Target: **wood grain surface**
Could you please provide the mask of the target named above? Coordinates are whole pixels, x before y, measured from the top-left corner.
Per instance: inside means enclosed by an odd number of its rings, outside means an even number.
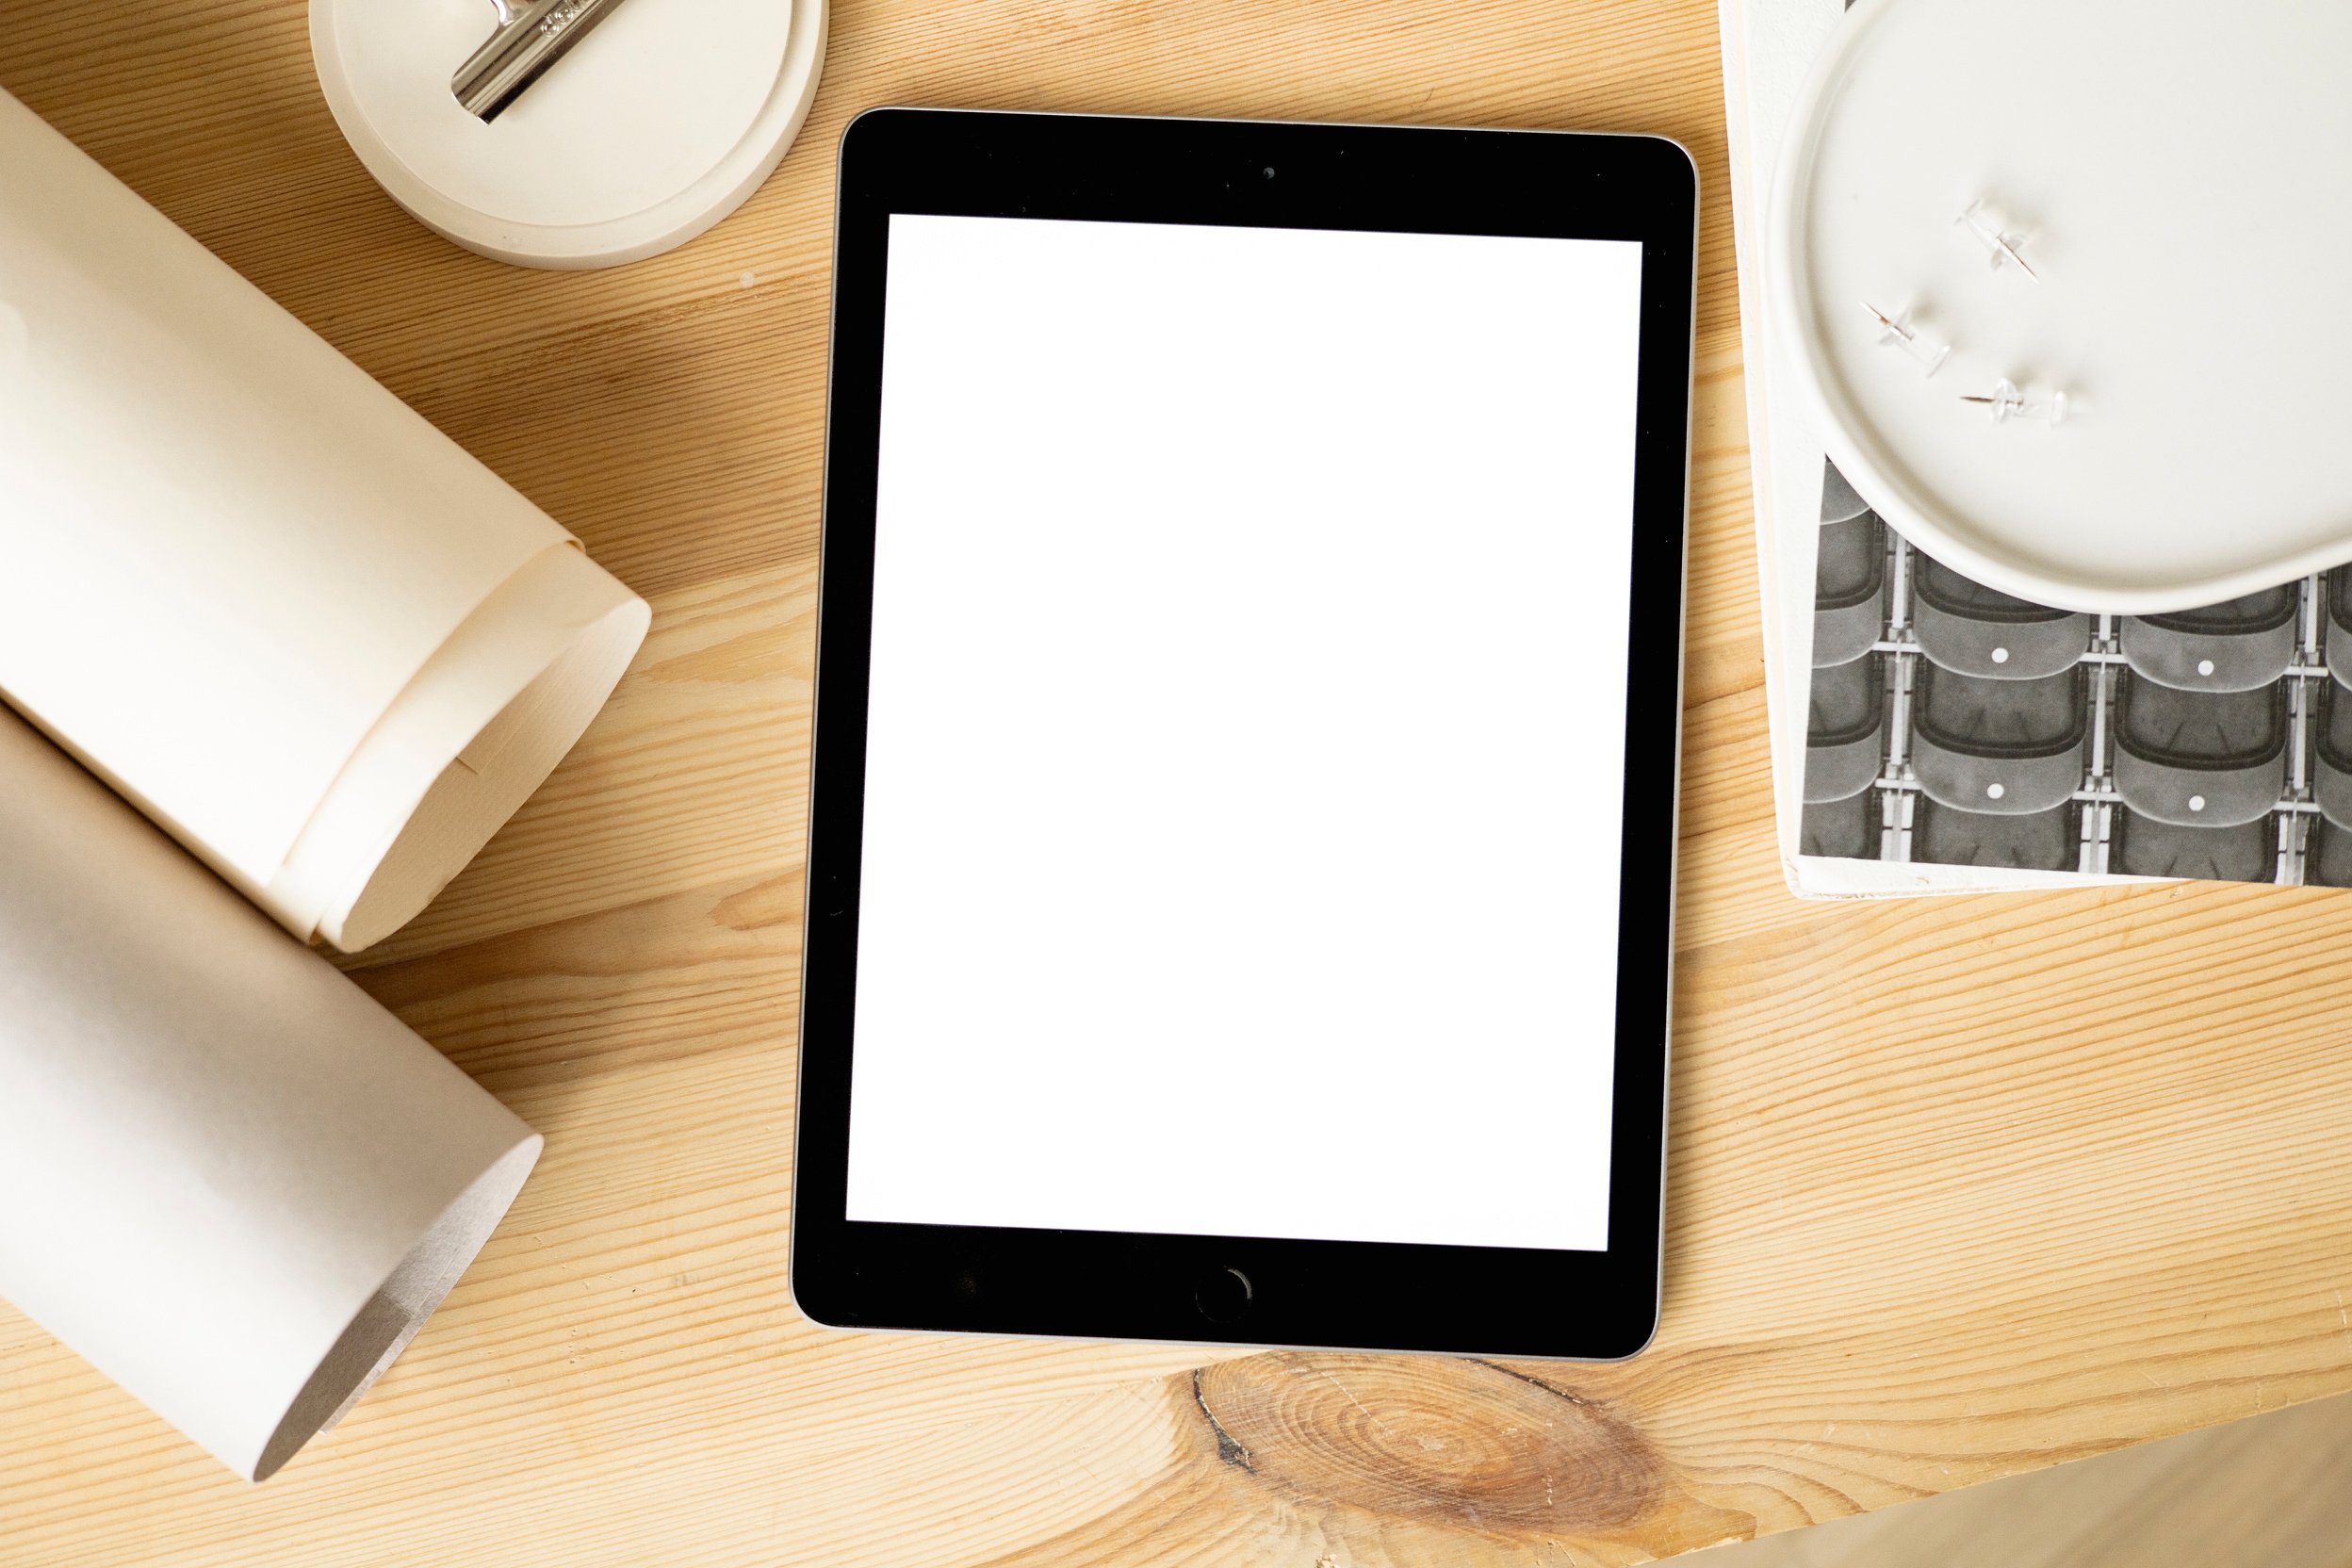
[[[1629,1562],[1814,1522],[2352,1388],[2352,897],[2323,890],[2185,886],[1927,903],[1801,904],[1784,891],[1773,852],[1713,0],[841,0],[822,94],[799,146],[739,216],[673,255],[603,274],[540,274],[482,262],[418,228],[370,183],[332,126],[310,69],[299,0],[5,0],[0,82],[558,517],[655,605],[655,631],[610,709],[554,778],[423,919],[354,966],[355,977],[548,1136],[546,1162],[451,1301],[356,1412],[265,1487],[250,1490],[24,1320],[0,1309],[0,1564],[933,1565],[1480,1565]],[[784,1288],[794,1020],[834,139],[855,110],[892,103],[1642,130],[1681,139],[1705,172],[1679,959],[1663,1331],[1644,1357],[1600,1367],[834,1334],[798,1318]],[[1302,1123],[1350,1159],[1411,1154]]]
[[[2349,1568],[2352,1552],[2352,1398],[2340,1396],[1987,1484],[1721,1549],[1690,1564],[1697,1568],[2167,1568],[2182,1564],[2241,1564],[2262,1568]]]

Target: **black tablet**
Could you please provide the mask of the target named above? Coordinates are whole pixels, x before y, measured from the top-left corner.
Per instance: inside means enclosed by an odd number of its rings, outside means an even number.
[[[841,151],[792,1263],[797,1302],[826,1325],[1605,1358],[1639,1350],[1658,1313],[1696,176],[1679,146],[1649,137],[883,109],[856,120]]]

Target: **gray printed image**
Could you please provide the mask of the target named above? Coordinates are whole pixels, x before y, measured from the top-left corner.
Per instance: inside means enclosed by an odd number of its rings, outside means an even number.
[[[1915,548],[1872,513],[1833,466],[1826,471],[1817,572],[1802,846],[1805,855],[2081,873],[2352,886],[2352,566],[2323,573],[2223,603],[2158,616],[2099,615],[2039,606],[1976,583]]]

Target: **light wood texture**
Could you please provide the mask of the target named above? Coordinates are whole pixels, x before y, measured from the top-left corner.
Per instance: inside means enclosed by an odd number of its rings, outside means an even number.
[[[741,215],[678,253],[607,274],[531,274],[466,256],[408,220],[358,169],[318,100],[295,0],[7,0],[0,81],[571,527],[657,610],[633,674],[571,760],[434,907],[354,972],[549,1137],[547,1160],[477,1267],[368,1401],[265,1488],[248,1490],[24,1321],[0,1311],[0,1564],[935,1565],[1616,1564],[1848,1514],[2352,1387],[2352,898],[2326,891],[2191,886],[1924,904],[1805,905],[1785,892],[1773,858],[1713,3],[1415,0],[841,0],[824,90],[801,145]],[[1601,1368],[839,1334],[800,1320],[784,1290],[796,958],[834,139],[854,110],[887,102],[1645,130],[1682,139],[1705,172],[1682,881],[1664,1330],[1642,1359]],[[1341,1158],[1406,1157],[1303,1122]]]
[[[1936,1568],[2169,1568],[2187,1563],[2227,1563],[2273,1568],[2347,1568],[2352,1559],[2352,1398],[2336,1397],[1803,1530],[1723,1548],[1688,1560],[1690,1568],[1884,1568],[1890,1564],[1932,1565]]]

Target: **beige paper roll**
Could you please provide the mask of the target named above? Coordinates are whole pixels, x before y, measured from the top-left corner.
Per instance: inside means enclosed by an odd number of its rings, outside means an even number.
[[[357,950],[415,915],[547,776],[612,692],[650,621],[645,602],[589,561],[563,529],[6,94],[0,92],[0,694],[298,936]]]
[[[21,721],[0,711],[0,1294],[243,1476],[264,1479],[368,1388],[438,1305],[511,1203],[539,1152],[541,1138],[316,954],[298,945]]]

